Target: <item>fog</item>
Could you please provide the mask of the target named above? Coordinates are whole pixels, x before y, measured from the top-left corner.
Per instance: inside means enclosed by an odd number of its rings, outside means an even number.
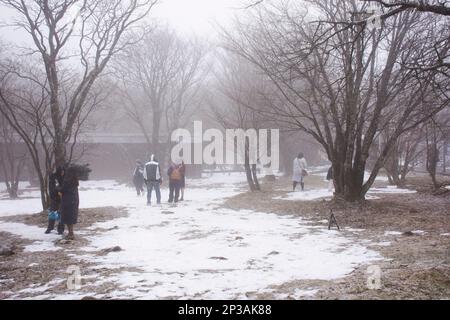
[[[317,0],[0,0],[0,267],[0,299],[341,299],[449,299],[448,260],[450,213],[450,67],[450,7],[442,1]],[[214,315],[213,308],[189,308],[188,304],[178,310],[178,315]],[[271,315],[271,303],[248,309],[249,315]]]

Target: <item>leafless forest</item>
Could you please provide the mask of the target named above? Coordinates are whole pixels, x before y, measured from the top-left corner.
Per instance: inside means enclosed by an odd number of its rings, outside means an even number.
[[[7,230],[6,224],[23,222],[24,216],[9,214],[27,206],[28,192],[39,198],[39,206],[26,224],[43,225],[47,223],[47,210],[51,205],[49,175],[66,163],[90,164],[92,181],[114,180],[131,188],[136,159],[146,163],[153,154],[159,161],[164,177],[171,161],[172,133],[177,129],[193,130],[193,121],[202,121],[204,129],[256,129],[278,129],[280,168],[275,173],[249,161],[249,139],[245,140],[245,163],[241,165],[187,165],[187,178],[193,180],[194,188],[228,194],[214,183],[201,182],[205,174],[235,174],[243,179],[239,191],[220,205],[229,210],[247,210],[284,216],[290,214],[316,222],[329,219],[330,211],[335,212],[339,224],[345,228],[364,229],[366,233],[357,235],[356,243],[365,238],[385,244],[388,232],[400,232],[392,247],[379,247],[381,256],[388,257],[398,264],[385,276],[389,285],[380,291],[360,290],[359,278],[365,269],[358,269],[346,277],[350,285],[302,282],[300,274],[284,280],[274,290],[283,296],[254,289],[247,298],[300,298],[291,293],[299,288],[318,287],[316,298],[389,298],[450,298],[449,238],[450,224],[450,1],[342,0],[245,0],[235,2],[227,23],[211,22],[214,33],[204,35],[181,30],[156,17],[161,0],[0,0],[0,85],[0,209],[0,239],[9,244],[20,241]],[[290,193],[295,160],[301,151],[308,163],[305,197]],[[94,210],[82,223],[82,231],[96,222],[113,219],[95,206],[84,208],[81,196],[80,210]],[[326,191],[325,172],[332,167],[331,192],[325,202],[314,198],[317,193]],[[14,255],[0,255],[0,269],[6,275],[15,263]],[[23,288],[0,287],[0,298],[15,298],[11,293],[30,286],[30,281],[22,279]],[[243,298],[238,296],[196,294],[184,293],[188,298]],[[111,215],[122,216],[125,205],[113,201]],[[150,298],[183,298],[178,292]],[[116,298],[107,289],[99,298]],[[403,261],[413,254],[419,263]],[[387,194],[393,190],[405,190],[405,194]],[[406,276],[408,289],[400,284]],[[19,279],[12,273],[7,279]]]

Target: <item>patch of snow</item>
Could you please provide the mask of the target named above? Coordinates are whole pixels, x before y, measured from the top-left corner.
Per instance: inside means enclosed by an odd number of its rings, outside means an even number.
[[[312,297],[320,290],[314,289],[308,289],[306,290],[296,289],[293,295],[293,298],[297,300],[299,300],[305,297]]]
[[[44,229],[36,226],[32,226],[20,223],[0,222],[0,231],[11,233],[19,236],[25,239],[33,240],[35,242],[26,246],[24,250],[26,252],[49,251],[53,251],[61,249],[54,245],[53,241],[57,240],[61,238],[61,236],[56,234],[44,234]]]
[[[28,188],[30,187],[30,183],[27,181],[20,181],[19,184],[19,191],[23,191],[23,190]],[[0,193],[7,193],[7,189],[5,184],[6,183],[2,182],[0,184]]]
[[[275,200],[280,200],[301,201],[308,201],[315,200],[323,198],[330,198],[333,196],[333,192],[328,190],[329,189],[314,189],[316,190],[296,191],[287,193],[287,195],[283,197],[283,196],[272,198]]]
[[[441,233],[441,236],[450,236],[450,233]]]
[[[427,233],[428,232],[426,232],[422,230],[416,230],[411,232],[416,235],[423,235]]]
[[[0,279],[0,283],[10,283],[16,281],[13,279]]]
[[[38,284],[32,285],[28,288],[21,290],[17,293],[21,294],[34,294],[46,292],[48,290],[54,287],[64,281],[63,279],[56,279],[41,285]]]
[[[35,213],[42,211],[42,207],[40,199],[36,197],[31,198],[11,200],[10,199],[0,200],[0,217],[5,217],[17,215],[25,215]]]
[[[309,201],[321,199],[329,199],[333,196],[333,192],[326,189],[313,189],[315,190],[298,191],[290,192],[285,196],[280,196],[272,198],[275,200],[305,201]],[[394,186],[389,186],[385,188],[373,188],[369,190],[366,196],[366,199],[380,199],[380,196],[374,196],[374,194],[409,194],[418,192],[414,190],[402,189],[398,188]]]
[[[387,241],[383,242],[373,243],[373,246],[379,246],[386,247],[391,245],[391,242]]]
[[[394,231],[387,231],[383,234],[386,236],[393,236],[402,235],[402,232]]]
[[[346,231],[353,232],[361,232],[365,231],[365,229],[355,228],[345,228]]]
[[[325,177],[329,169],[331,165],[331,164],[327,165],[319,166],[310,167],[309,166],[308,171],[310,174],[325,173]]]
[[[39,252],[54,251],[61,250],[61,248],[59,247],[57,247],[52,243],[48,241],[37,241],[32,244],[25,247],[24,252]]]
[[[417,193],[417,191],[416,190],[412,190],[399,188],[395,186],[388,186],[385,188],[371,188],[368,193],[369,194],[410,194]]]
[[[324,178],[324,182],[328,180],[325,180],[329,169],[331,165],[332,164],[329,165],[316,167],[312,167],[307,170],[310,174],[318,176]],[[382,175],[378,174],[374,181],[386,182],[390,181],[389,180],[387,176]],[[364,182],[367,182],[370,176],[371,172],[367,171],[365,171],[364,178]]]
[[[203,173],[201,179],[191,179],[187,181],[188,186],[199,187],[206,187],[219,184],[223,187],[238,186],[241,184],[246,183],[245,173],[233,172],[227,173],[219,172],[221,173],[208,174]]]
[[[374,179],[377,181],[384,182],[388,182],[389,180],[387,176],[377,175],[378,176]],[[364,182],[367,182],[369,179],[371,173],[367,171],[365,171],[364,180]]]

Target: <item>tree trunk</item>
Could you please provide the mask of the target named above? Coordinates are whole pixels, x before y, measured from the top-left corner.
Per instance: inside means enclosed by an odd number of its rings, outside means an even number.
[[[361,162],[358,166],[356,161],[353,169],[350,164],[346,167],[345,162],[334,162],[333,165],[333,177],[335,188],[335,197],[350,202],[354,202],[361,201],[365,199],[364,185],[364,179],[365,167]]]
[[[253,181],[251,169],[250,165],[246,163],[244,167],[245,167],[246,176],[249,187],[252,192],[256,191],[256,189],[255,185]]]
[[[257,173],[257,168],[256,164],[253,164],[252,167],[252,176],[255,188],[257,191],[261,191],[261,188],[258,180]]]
[[[252,172],[250,163],[249,154],[249,141],[248,137],[246,137],[245,146],[245,152],[244,150],[245,155],[244,156],[245,160],[244,169],[245,167],[246,176],[249,187],[252,192],[256,191],[257,189],[253,180]]]
[[[439,188],[439,184],[436,178],[437,165],[438,161],[438,156],[439,152],[437,148],[437,146],[435,142],[434,142],[429,145],[427,155],[427,170],[432,180],[434,188],[437,189]]]

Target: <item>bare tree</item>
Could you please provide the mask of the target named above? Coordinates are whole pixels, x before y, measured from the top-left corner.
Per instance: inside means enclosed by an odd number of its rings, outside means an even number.
[[[90,90],[107,65],[113,55],[119,52],[130,43],[127,34],[141,20],[147,15],[158,0],[67,0],[47,1],[1,0],[0,3],[14,10],[19,17],[14,24],[24,30],[31,36],[34,46],[30,51],[39,55],[44,68],[49,95],[49,110],[51,117],[51,129],[54,142],[52,146],[57,166],[66,162],[67,152],[66,148],[74,130],[74,126],[89,95]],[[65,61],[70,60],[71,65],[76,65],[77,58],[79,63],[75,71],[76,75],[73,79],[71,92],[69,96],[63,96],[61,89],[61,70],[67,68]],[[77,47],[79,52],[72,53]]]
[[[0,112],[0,125],[1,129],[0,134],[0,165],[8,194],[11,199],[15,199],[18,197],[19,187],[19,183],[22,176],[27,154],[22,150],[19,149],[19,145],[20,141],[14,131],[2,114]]]
[[[423,146],[424,126],[422,125],[406,133],[400,137],[392,147],[386,159],[384,167],[385,169],[390,183],[399,187],[404,187],[406,183],[406,178],[413,168],[414,164],[423,153],[424,149]],[[383,144],[381,144],[381,149],[383,148]],[[383,133],[379,136],[382,137]]]
[[[419,75],[417,71],[397,62],[407,56],[414,57],[417,49],[426,46],[435,39],[419,38],[417,30],[430,18],[407,11],[398,14],[377,30],[370,30],[364,25],[355,24],[343,30],[339,22],[349,20],[358,7],[356,0],[311,1],[320,16],[319,22],[310,22],[301,8],[290,5],[280,6],[259,7],[248,23],[237,22],[236,33],[223,31],[228,49],[244,57],[259,67],[274,83],[285,100],[283,104],[273,104],[269,110],[262,110],[267,116],[281,118],[286,124],[310,134],[322,145],[333,165],[334,180],[337,197],[352,201],[363,199],[385,162],[388,155],[400,136],[425,121],[448,105],[449,101],[444,88],[447,84],[433,68]],[[368,181],[363,180],[371,147],[387,124],[392,125],[391,133],[375,162]],[[401,95],[406,88],[415,95]],[[435,27],[447,28],[435,20]],[[424,110],[420,107],[425,103],[431,108]],[[324,29],[330,35],[324,40],[323,33]],[[326,26],[320,21],[332,22]],[[427,103],[432,96],[434,104]]]
[[[18,60],[10,60],[3,58],[0,64],[0,113],[2,117],[13,130],[12,135],[18,138],[25,145],[39,181],[42,206],[45,211],[49,204],[48,185],[48,175],[56,168],[54,146],[55,140],[52,126],[50,102],[50,91],[44,73],[33,64]],[[84,150],[75,150],[79,136],[82,132],[90,115],[104,100],[109,93],[97,83],[90,91],[76,119],[74,119],[73,129],[67,142],[67,160],[70,161],[74,158],[82,156]],[[70,75],[61,72],[62,78],[69,81],[61,81],[60,92],[70,92]],[[68,110],[67,101],[62,98],[63,110]]]
[[[250,129],[260,130],[267,122],[255,109],[262,102],[260,92],[263,92],[266,82],[263,77],[254,66],[240,56],[222,52],[218,54],[218,58],[221,62],[220,69],[216,70],[215,75],[216,83],[212,92],[214,99],[210,99],[210,105],[213,117],[224,129],[235,129],[237,128],[245,130]],[[261,190],[257,175],[257,163],[250,163],[250,138],[246,137],[244,149],[244,167],[249,188],[252,192]],[[265,152],[268,150],[260,150],[260,152]]]
[[[421,12],[431,13],[446,16],[450,16],[450,5],[448,1],[444,0],[381,0],[361,0],[359,1],[377,3],[390,10],[386,15],[392,15],[392,12],[396,14],[402,12],[402,11],[413,10]]]
[[[437,174],[437,165],[440,160],[440,148],[443,147],[443,143],[446,137],[445,136],[446,131],[448,128],[448,118],[443,118],[438,120],[438,115],[430,119],[425,125],[426,159],[426,169],[430,176],[431,177],[434,189],[439,189],[441,186],[436,176]]]
[[[39,181],[41,192],[41,202],[44,210],[49,205],[49,199],[47,190],[48,182],[47,174],[52,166],[52,160],[51,145],[49,131],[49,115],[48,108],[49,98],[47,92],[41,83],[46,83],[34,73],[31,67],[24,77],[21,70],[17,68],[17,64],[9,63],[2,61],[0,76],[0,112],[4,118],[25,145],[34,167]]]
[[[159,26],[147,33],[139,43],[130,47],[117,57],[115,64],[123,98],[124,105],[130,118],[135,122],[146,139],[148,146],[153,149],[153,153],[161,155],[166,153],[161,148],[161,133],[164,128],[169,132],[174,129],[185,125],[199,105],[199,92],[201,81],[207,69],[203,68],[203,61],[206,52],[204,47],[197,40],[183,40],[173,31],[166,27]],[[170,134],[168,138],[170,142]]]

